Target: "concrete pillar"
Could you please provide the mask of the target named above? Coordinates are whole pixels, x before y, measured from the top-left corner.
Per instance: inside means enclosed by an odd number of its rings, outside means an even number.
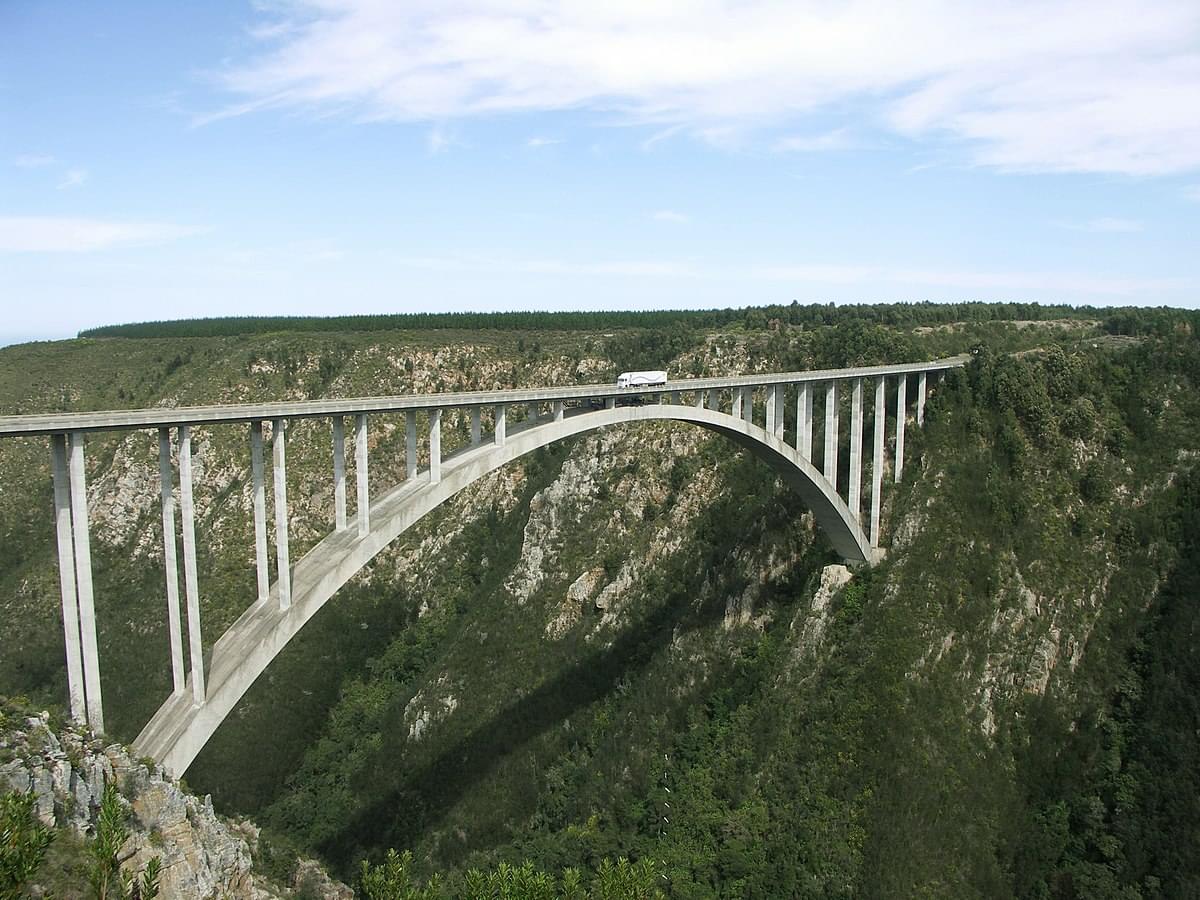
[[[838,430],[838,415],[836,382],[831,381],[826,385],[824,443],[824,455],[823,474],[836,490],[837,482]]]
[[[856,521],[861,520],[861,462],[863,415],[863,382],[860,377],[853,380],[851,410],[850,461],[848,496],[848,503],[851,514]]]
[[[51,439],[53,480],[60,583],[71,716],[77,722],[86,724],[87,718],[85,687],[82,665],[82,656],[71,516],[71,488],[67,462],[66,435],[53,435]]]
[[[696,409],[705,409],[707,402],[707,391],[695,391],[693,401]]]
[[[481,418],[481,407],[475,406],[471,408],[471,446],[478,446],[481,442],[482,427]]]
[[[102,695],[99,669],[90,548],[90,529],[88,516],[83,432],[71,432],[68,440],[71,505],[76,579],[86,708],[88,725],[96,734],[104,731]]]
[[[183,660],[175,521],[175,505],[169,428],[159,428],[159,456],[161,511],[163,538],[163,551],[168,619],[168,630],[174,694],[182,694],[187,686]]]
[[[366,414],[357,414],[355,421],[355,449],[357,493],[357,512],[358,532],[360,537],[367,535],[370,529],[370,515],[367,418]]]
[[[287,610],[291,606],[291,588],[288,505],[286,483],[286,420],[278,418],[272,421],[273,473],[274,492],[273,501],[275,520],[275,533],[279,610]]]
[[[343,417],[339,415],[334,417],[333,422],[334,491],[335,509],[335,531],[342,531],[347,527],[346,500],[345,453],[344,421]]]
[[[749,386],[742,389],[744,394],[742,406],[742,412],[744,421],[753,425],[754,399],[754,387]]]
[[[605,409],[615,409],[616,405],[616,397],[606,397],[605,400]]]
[[[258,600],[263,603],[268,599],[270,591],[266,513],[265,476],[263,453],[263,430],[261,421],[253,421],[251,425],[251,444],[254,522]]]
[[[778,393],[778,386],[773,384],[766,387],[765,420],[765,427],[767,432],[772,435],[775,435],[777,417],[776,400]]]
[[[720,389],[713,389],[707,392],[708,396],[708,403],[709,409],[716,411],[720,410]]]
[[[564,420],[565,414],[565,403],[561,400],[557,400],[552,403],[553,417],[554,422],[560,422]]]
[[[406,410],[406,479],[411,480],[416,476],[418,467],[416,410]]]
[[[430,481],[433,485],[440,481],[441,447],[441,408],[434,408],[429,411],[429,443],[430,465]]]
[[[744,394],[742,390],[735,387],[732,391],[732,404],[731,415],[735,418],[742,418],[743,412]]]
[[[895,472],[895,482],[900,483],[902,476],[904,457],[904,442],[906,419],[906,411],[907,403],[906,399],[907,375],[902,373],[898,378],[898,388],[896,412],[897,423],[896,427]]]
[[[806,382],[799,385],[797,404],[797,449],[803,460],[812,461],[813,412],[813,393],[811,384]]]
[[[927,389],[927,373],[921,372],[918,377],[917,419],[918,426],[923,426]]]
[[[494,428],[494,442],[495,446],[504,446],[506,441],[506,406],[502,404],[497,404],[494,408],[495,427]]]
[[[870,544],[877,548],[879,540],[881,503],[881,490],[884,460],[885,430],[887,416],[885,403],[886,377],[881,376],[876,379],[873,413],[874,419],[874,441],[872,471],[872,487],[870,537]]]
[[[199,606],[198,581],[196,563],[195,532],[190,431],[189,426],[179,426],[179,470],[182,543],[184,558],[184,580],[186,597],[189,646],[193,701],[195,705],[203,705],[206,696],[204,667]]]
[[[774,399],[775,419],[775,426],[771,433],[773,436],[782,441],[784,437],[785,416],[784,411],[784,406],[786,391],[786,386],[781,384],[777,386]]]

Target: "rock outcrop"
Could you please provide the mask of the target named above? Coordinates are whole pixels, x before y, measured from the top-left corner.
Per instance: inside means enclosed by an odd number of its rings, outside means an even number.
[[[106,783],[115,783],[126,806],[130,809],[129,836],[121,854],[130,870],[140,870],[154,857],[161,858],[160,897],[184,900],[218,898],[233,900],[263,900],[292,896],[292,890],[271,885],[253,871],[252,843],[257,845],[258,829],[250,822],[228,822],[215,815],[209,796],[201,799],[187,792],[150,762],[134,759],[122,744],[107,744],[67,725],[55,732],[47,713],[27,717],[0,732],[0,791],[33,792],[37,816],[44,824],[69,831],[81,839],[94,835],[96,818]],[[306,895],[338,900],[348,900],[354,895],[347,887],[329,879],[314,862],[305,861],[298,865],[293,887],[305,889]]]

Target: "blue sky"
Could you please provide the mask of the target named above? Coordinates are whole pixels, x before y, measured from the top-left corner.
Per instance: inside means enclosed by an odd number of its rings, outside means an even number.
[[[509,0],[392,3],[375,0],[249,3],[68,3],[0,2],[0,342],[64,336],[106,322],[232,314],[324,314],[428,310],[706,307],[780,302],[1005,299],[1081,303],[1198,306],[1200,294],[1200,4],[1189,2],[865,2]]]

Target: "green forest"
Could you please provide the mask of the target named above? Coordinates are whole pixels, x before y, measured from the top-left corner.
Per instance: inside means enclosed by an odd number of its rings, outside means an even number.
[[[970,352],[971,363],[936,383],[920,430],[909,420],[904,480],[884,492],[886,558],[876,566],[845,571],[802,504],[762,465],[720,438],[662,422],[576,437],[515,462],[402,536],[306,627],[259,680],[185,776],[225,814],[251,816],[263,829],[255,864],[286,882],[300,855],[313,855],[363,897],[725,897],[1168,898],[1200,896],[1200,315],[1169,309],[1090,309],[1023,304],[796,305],[706,312],[461,314],[300,319],[212,319],[96,328],[75,341],[0,350],[0,404],[5,412],[383,393],[609,380],[624,368],[666,366],[673,376],[917,361]],[[35,473],[0,503],[0,535],[10,548],[0,564],[0,691],[62,708],[45,447],[0,445],[0,484],[16,471]],[[114,737],[128,742],[168,690],[161,625],[129,626],[161,600],[154,504],[134,500],[103,517],[120,534],[95,550],[105,657],[122,661],[105,673]],[[238,543],[247,541],[243,436],[212,429],[198,455],[219,478],[198,497],[203,527],[235,535],[202,551],[207,646],[242,611],[254,580]],[[313,425],[291,444],[299,553],[329,528],[328,433]],[[131,438],[94,445],[90,482],[114,488],[154,453]],[[381,426],[372,449],[380,483],[402,477],[401,435]],[[445,423],[448,448],[466,441],[466,421]],[[895,384],[889,386],[888,454],[895,431]],[[64,388],[55,371],[84,372]]]

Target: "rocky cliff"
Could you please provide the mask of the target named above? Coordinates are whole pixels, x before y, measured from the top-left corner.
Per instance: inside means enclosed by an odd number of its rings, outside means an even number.
[[[69,845],[85,842],[94,834],[104,786],[112,782],[119,786],[121,801],[130,811],[130,836],[119,853],[129,871],[140,872],[153,857],[161,860],[160,896],[185,900],[266,900],[293,896],[297,888],[306,888],[306,897],[348,900],[354,895],[348,888],[331,880],[312,861],[303,861],[287,887],[280,887],[255,872],[254,859],[260,830],[248,820],[228,820],[215,813],[210,796],[200,799],[166,776],[152,761],[134,759],[125,746],[100,740],[72,725],[52,724],[48,713],[15,717],[8,709],[0,724],[0,790],[34,795],[37,819],[60,832],[60,842]],[[56,897],[84,896],[82,877],[57,853],[38,878],[55,886]]]

